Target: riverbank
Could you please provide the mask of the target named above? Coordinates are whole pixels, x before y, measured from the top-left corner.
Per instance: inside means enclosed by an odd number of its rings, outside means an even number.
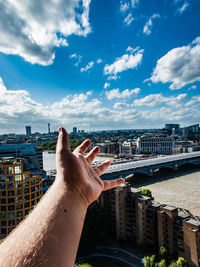
[[[200,216],[200,168],[193,169],[190,167],[184,168],[174,172],[167,169],[163,170],[159,173],[152,177],[145,176],[140,175],[136,175],[133,179],[132,185],[137,188],[144,187],[150,189],[155,200],[163,204],[167,204],[176,206],[181,208],[188,209],[193,215]]]

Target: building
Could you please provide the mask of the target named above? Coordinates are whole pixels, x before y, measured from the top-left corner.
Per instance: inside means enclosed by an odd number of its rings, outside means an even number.
[[[29,136],[31,135],[31,126],[26,126],[26,135]]]
[[[4,144],[0,145],[0,159],[5,157],[24,158],[28,160],[29,164],[30,164],[29,169],[34,168],[43,169],[43,161],[42,148],[38,147],[37,147],[33,144]],[[32,167],[31,165],[32,163]]]
[[[178,130],[180,127],[180,125],[178,124],[165,124],[165,127],[164,128],[168,130],[172,131],[172,129]]]
[[[15,227],[19,222],[23,220],[28,213],[33,209],[36,203],[38,203],[43,194],[42,181],[42,171],[37,169],[29,171],[28,166],[27,160],[23,159],[5,159],[0,161],[0,193],[1,197],[0,210],[0,221],[1,225],[0,232],[0,239],[5,238]]]
[[[167,136],[159,136],[147,135],[143,135],[137,139],[137,153],[142,153],[161,154],[172,154],[174,147],[174,141],[173,137]]]
[[[50,134],[51,133],[50,128],[50,123],[48,123],[48,134]]]
[[[107,154],[118,154],[119,152],[119,144],[114,142],[105,142],[101,143],[97,143],[94,145],[99,146],[100,150],[100,153]]]
[[[73,127],[73,132],[71,132],[75,135],[77,135],[77,127]]]
[[[153,201],[151,197],[143,196],[139,190],[131,187],[129,183],[125,183],[119,187],[103,192],[99,199],[99,203],[103,206],[105,211],[107,232],[118,240],[124,240],[130,244],[139,244],[143,242],[149,245],[153,249],[159,249],[160,246],[164,246],[171,255],[183,257],[193,266],[200,266],[200,219],[197,218],[191,215],[189,211],[172,206],[158,203]]]
[[[127,141],[124,142],[119,144],[119,154],[122,155],[126,156],[126,155],[128,156],[129,154],[129,156],[133,154],[132,151],[132,146],[131,142]]]

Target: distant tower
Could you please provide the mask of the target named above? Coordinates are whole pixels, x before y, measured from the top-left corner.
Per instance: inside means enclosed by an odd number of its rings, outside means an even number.
[[[31,135],[31,126],[26,126],[26,135],[29,136]]]
[[[50,123],[48,123],[48,134],[50,134]]]
[[[172,135],[175,135],[175,128],[173,128],[172,131]]]
[[[73,134],[76,135],[77,133],[77,127],[73,127]]]

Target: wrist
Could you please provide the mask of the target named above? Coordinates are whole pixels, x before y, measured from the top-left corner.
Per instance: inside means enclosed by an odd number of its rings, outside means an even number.
[[[55,189],[58,190],[66,199],[66,201],[72,203],[73,206],[79,207],[84,210],[87,210],[88,207],[90,203],[89,204],[86,198],[81,192],[81,190],[77,190],[76,188],[72,188],[67,184],[65,179],[60,177],[56,176],[53,186],[57,188]]]

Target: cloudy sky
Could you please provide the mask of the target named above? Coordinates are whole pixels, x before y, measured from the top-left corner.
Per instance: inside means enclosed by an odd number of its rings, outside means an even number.
[[[31,125],[33,132],[38,131],[43,132],[47,131],[47,123],[51,122],[51,129],[56,130],[58,126],[63,125],[69,132],[75,125],[79,129],[90,130],[92,123],[94,130],[107,129],[160,128],[166,123],[179,123],[183,126],[200,123],[200,0],[194,0],[81,0],[40,0],[36,1],[28,0],[0,0],[0,133],[25,133],[25,125]]]

